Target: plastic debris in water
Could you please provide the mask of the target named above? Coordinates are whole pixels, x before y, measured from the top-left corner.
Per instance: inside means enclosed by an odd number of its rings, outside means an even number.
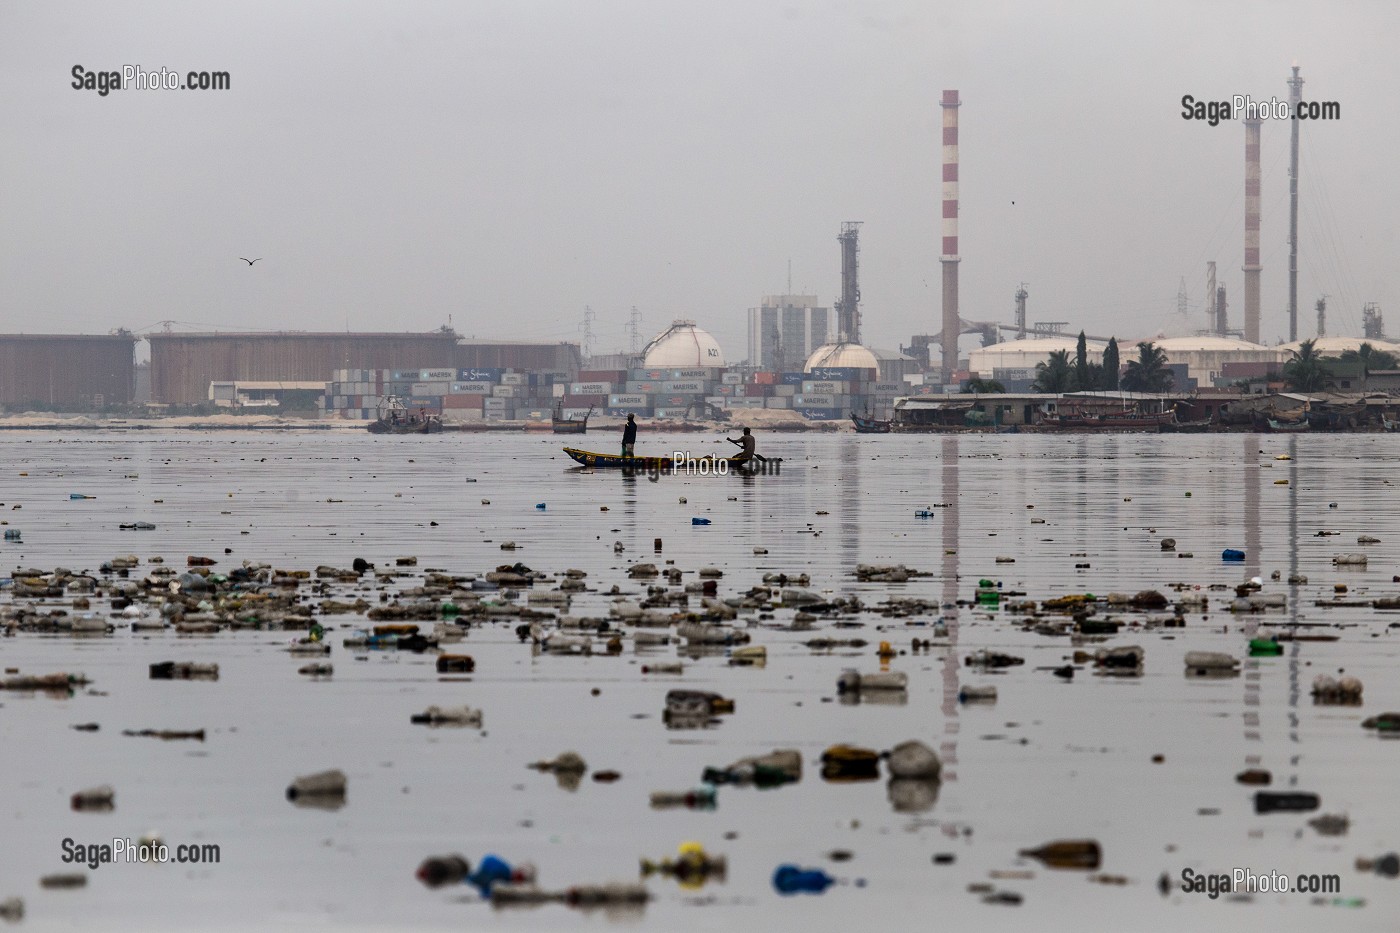
[[[820,869],[804,869],[792,864],[779,865],[775,871],[772,881],[774,887],[780,894],[787,895],[799,893],[808,893],[819,894],[835,883],[835,879]]]

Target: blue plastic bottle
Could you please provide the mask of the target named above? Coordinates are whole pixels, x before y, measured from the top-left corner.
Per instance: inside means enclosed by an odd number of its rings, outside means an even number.
[[[773,886],[780,894],[787,895],[798,893],[822,893],[831,885],[835,883],[835,879],[819,869],[802,869],[795,865],[786,864],[778,867],[773,875]]]

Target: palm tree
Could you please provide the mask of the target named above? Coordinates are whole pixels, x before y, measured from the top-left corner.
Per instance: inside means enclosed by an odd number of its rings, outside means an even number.
[[[961,391],[964,394],[995,393],[1005,393],[1005,386],[995,379],[983,379],[975,376],[967,381]]]
[[[1032,387],[1036,392],[1058,394],[1070,391],[1073,383],[1073,367],[1069,359],[1069,350],[1059,350],[1050,353],[1048,361],[1036,364],[1036,380]]]
[[[1313,392],[1322,390],[1332,383],[1331,374],[1315,349],[1315,341],[1310,339],[1302,342],[1291,359],[1284,365],[1283,374],[1286,385],[1291,389],[1301,392]]]
[[[1129,391],[1152,393],[1168,392],[1173,387],[1173,376],[1167,368],[1167,353],[1152,342],[1138,342],[1139,359],[1128,362],[1126,371],[1121,380],[1122,388]]]

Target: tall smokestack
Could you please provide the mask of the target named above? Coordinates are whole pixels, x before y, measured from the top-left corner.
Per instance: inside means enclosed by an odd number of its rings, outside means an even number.
[[[960,261],[958,242],[958,111],[960,104],[959,91],[944,89],[940,103],[943,112],[942,145],[943,155],[942,178],[942,329],[941,337],[942,349],[941,373],[944,386],[950,382],[957,365],[960,320],[958,302],[958,265]]]
[[[1256,118],[1244,120],[1246,134],[1245,149],[1245,209],[1244,272],[1244,340],[1256,344],[1260,342],[1260,223],[1261,201],[1260,178],[1260,120]]]

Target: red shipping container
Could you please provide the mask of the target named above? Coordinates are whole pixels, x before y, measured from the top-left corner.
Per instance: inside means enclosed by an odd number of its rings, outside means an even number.
[[[744,395],[748,397],[765,397],[771,393],[768,390],[768,384],[750,384],[742,387],[744,391]]]
[[[580,371],[576,381],[582,383],[593,382],[616,383],[625,383],[627,379],[627,370],[608,370],[606,371]]]
[[[461,409],[481,411],[483,407],[483,400],[485,396],[478,394],[450,394],[443,397],[443,408],[448,409]]]
[[[758,385],[776,385],[779,381],[779,374],[775,372],[755,372],[752,378],[752,383]]]

